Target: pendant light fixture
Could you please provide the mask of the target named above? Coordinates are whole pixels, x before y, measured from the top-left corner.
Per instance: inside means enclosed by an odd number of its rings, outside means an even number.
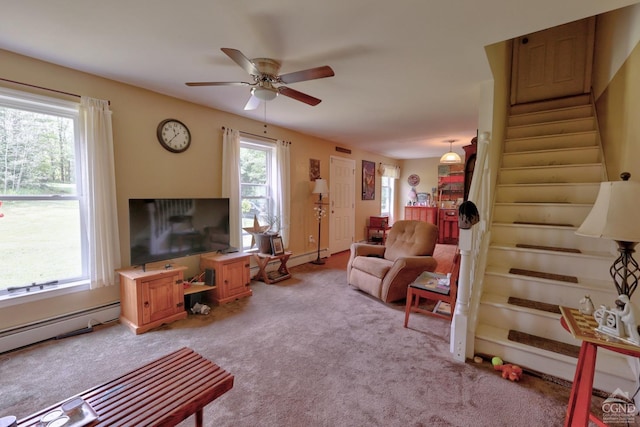
[[[442,142],[446,142],[450,144],[450,148],[449,152],[445,153],[440,159],[440,163],[443,164],[458,164],[462,162],[462,160],[460,156],[456,153],[452,151],[452,143],[458,141],[454,139],[449,139],[451,140],[446,140]]]

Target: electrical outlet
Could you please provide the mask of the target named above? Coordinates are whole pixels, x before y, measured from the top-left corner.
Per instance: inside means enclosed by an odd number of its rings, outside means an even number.
[[[314,243],[316,242],[314,237],[313,235],[309,235],[309,243]]]

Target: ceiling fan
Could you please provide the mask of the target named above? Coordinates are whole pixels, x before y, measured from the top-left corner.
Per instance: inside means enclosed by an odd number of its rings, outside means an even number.
[[[187,82],[186,86],[251,86],[251,97],[245,106],[244,110],[252,110],[257,108],[261,101],[269,101],[274,99],[280,94],[312,106],[318,105],[322,100],[285,86],[275,86],[275,84],[287,84],[335,76],[334,72],[331,67],[327,66],[318,67],[280,75],[278,73],[281,65],[278,61],[268,58],[262,58],[248,59],[243,53],[236,49],[226,48],[221,48],[222,51],[248,73],[252,76],[254,82]]]

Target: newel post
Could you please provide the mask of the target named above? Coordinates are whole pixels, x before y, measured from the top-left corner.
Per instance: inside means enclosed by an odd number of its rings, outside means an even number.
[[[473,239],[473,235],[472,226],[478,223],[480,218],[477,208],[473,202],[467,201],[459,205],[458,222],[460,228],[458,246],[460,253],[460,268],[458,280],[458,291],[456,301],[454,314],[451,326],[451,333],[450,350],[455,360],[464,362],[466,358],[468,340],[474,338],[469,336],[469,305],[471,294],[471,258]]]

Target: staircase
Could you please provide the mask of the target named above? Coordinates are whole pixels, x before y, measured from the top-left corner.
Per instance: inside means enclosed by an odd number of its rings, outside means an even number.
[[[569,380],[573,379],[580,343],[561,327],[558,305],[577,307],[579,300],[589,293],[597,308],[600,304],[612,305],[617,295],[608,272],[616,253],[614,243],[606,240],[576,236],[575,232],[589,212],[597,196],[600,183],[606,178],[594,111],[589,95],[515,106],[511,110],[498,179],[491,228],[491,237],[475,334],[475,353],[497,356],[507,361],[538,372]],[[618,389],[635,391],[635,383],[626,358],[611,352],[601,350],[598,354],[594,387],[609,392]]]

